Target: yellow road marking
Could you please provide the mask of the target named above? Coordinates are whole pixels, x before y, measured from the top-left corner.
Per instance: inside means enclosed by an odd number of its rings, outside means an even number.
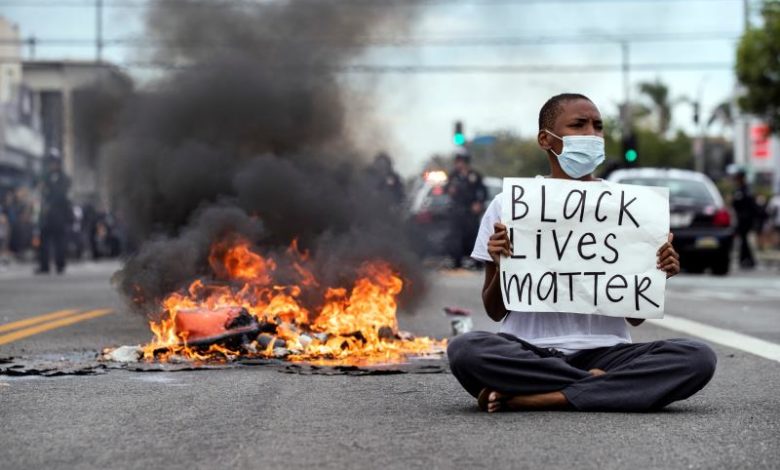
[[[0,332],[3,332],[18,329],[47,321],[69,316],[79,311],[75,309],[67,309],[53,312],[21,320],[1,325],[0,326]]]
[[[0,335],[0,345],[6,344],[15,341],[47,331],[66,326],[79,322],[103,316],[113,312],[111,309],[97,309],[73,316],[63,318],[3,335]]]

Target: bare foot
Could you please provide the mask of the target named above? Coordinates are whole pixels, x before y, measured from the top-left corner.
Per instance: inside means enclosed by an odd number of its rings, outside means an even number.
[[[483,388],[479,394],[477,399],[479,408],[483,411],[488,412],[489,410],[489,404],[491,396],[495,393],[491,389]]]
[[[537,394],[511,396],[487,389],[483,389],[478,396],[478,404],[481,410],[491,413],[502,411],[537,410],[544,410],[563,409],[567,407],[569,403],[564,394],[560,391]]]
[[[595,369],[591,369],[588,371],[592,376],[596,377],[601,376],[606,374],[606,371],[605,371],[601,369],[593,368]]]

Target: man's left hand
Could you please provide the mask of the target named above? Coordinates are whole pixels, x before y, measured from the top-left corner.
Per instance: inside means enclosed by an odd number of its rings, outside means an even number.
[[[673,234],[669,233],[667,242],[658,249],[657,256],[657,268],[666,272],[667,278],[669,278],[679,273],[680,269],[679,255],[672,246]]]

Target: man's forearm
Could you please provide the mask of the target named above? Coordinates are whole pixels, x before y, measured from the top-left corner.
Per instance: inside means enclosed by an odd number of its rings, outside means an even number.
[[[483,288],[482,297],[485,309],[489,317],[495,321],[500,321],[506,316],[507,312],[501,294],[499,281],[500,273],[494,266],[492,276]]]

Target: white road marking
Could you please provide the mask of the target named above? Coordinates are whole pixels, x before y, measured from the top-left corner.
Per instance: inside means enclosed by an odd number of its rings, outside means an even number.
[[[187,383],[181,383],[178,378],[176,378],[164,373],[155,373],[146,375],[142,374],[131,378],[131,379],[148,383],[152,383],[161,384],[169,386],[180,387],[187,387],[190,385]]]
[[[653,325],[699,337],[708,341],[750,353],[774,361],[780,362],[780,345],[747,335],[729,330],[708,325],[680,317],[665,315],[663,319],[647,320]]]
[[[744,294],[728,292],[713,292],[695,291],[681,292],[667,291],[667,297],[676,297],[688,299],[692,298],[703,299],[715,299],[731,301],[741,301],[745,298]]]
[[[678,275],[668,280],[667,286],[673,288],[679,287],[684,288],[700,288],[708,290],[716,290],[725,289],[732,290],[751,289],[762,288],[760,289],[775,290],[780,289],[780,276],[773,272],[757,276],[747,276],[743,277],[727,276],[685,275]]]
[[[688,298],[709,299],[715,299],[731,301],[748,301],[752,300],[769,301],[780,299],[780,289],[740,289],[736,290],[720,289],[697,289],[691,289],[679,290],[671,289],[667,290],[667,296]]]

